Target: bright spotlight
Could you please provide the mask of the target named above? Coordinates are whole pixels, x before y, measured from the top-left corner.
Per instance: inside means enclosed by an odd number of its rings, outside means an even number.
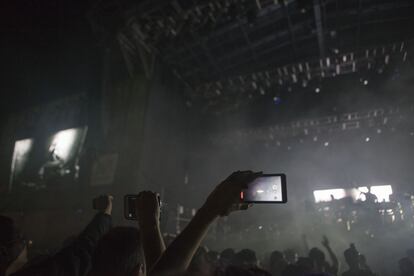
[[[380,185],[376,186],[371,186],[370,192],[373,194],[377,197],[379,203],[380,202],[388,202],[390,201],[389,196],[393,193],[392,186],[390,185]],[[360,193],[368,193],[369,191],[368,186],[363,186],[365,187],[358,187],[357,189]],[[358,197],[361,201],[365,201],[366,197],[364,194],[362,194]]]
[[[49,149],[49,151],[54,151],[54,154],[60,158],[66,161],[71,153],[71,151],[73,147],[76,140],[77,133],[78,129],[68,129],[59,132],[54,136],[51,145]]]
[[[315,93],[320,93],[320,88],[318,87],[316,88],[315,89]]]
[[[273,100],[275,104],[280,104],[281,102],[281,98],[276,96],[275,97],[274,95]]]
[[[328,189],[326,190],[317,190],[313,191],[314,197],[316,203],[323,202],[328,202],[332,201],[332,197],[337,200],[340,199],[344,198],[346,195],[346,191],[343,189]]]
[[[325,142],[324,145],[325,147],[329,146],[329,142]]]
[[[364,85],[368,85],[368,80],[364,80],[363,83]]]
[[[366,137],[365,140],[367,142],[371,141],[370,140],[370,137]]]
[[[389,196],[393,193],[392,186],[390,185],[383,185],[379,186],[372,186],[371,189],[371,193],[372,193],[377,196],[378,200],[378,202],[384,202],[382,201],[389,202],[390,200]]]

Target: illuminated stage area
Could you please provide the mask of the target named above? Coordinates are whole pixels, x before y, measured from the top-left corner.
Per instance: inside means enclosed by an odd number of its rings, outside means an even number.
[[[303,276],[316,275],[339,276],[414,276],[414,23],[414,0],[122,0],[60,1],[7,2],[2,30],[5,43],[0,52],[3,97],[0,123],[0,276],[52,275],[95,276],[169,275],[234,276]]]

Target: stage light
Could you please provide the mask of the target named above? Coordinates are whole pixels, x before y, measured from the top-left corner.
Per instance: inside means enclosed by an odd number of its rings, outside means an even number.
[[[275,104],[280,104],[281,102],[281,98],[276,96],[275,97],[274,95],[273,100]]]
[[[390,195],[393,194],[392,186],[390,185],[379,185],[377,186],[371,186],[370,190],[371,190],[372,195],[373,193],[377,198],[379,203],[380,202],[389,202],[390,200]],[[358,187],[357,191],[361,193],[368,193],[369,190],[367,186],[363,186],[365,187]],[[359,198],[361,201],[365,201],[365,195],[360,193]]]
[[[370,140],[370,137],[366,137],[365,140],[367,142],[371,141]]]
[[[318,87],[316,88],[315,89],[315,93],[320,93],[320,88]]]
[[[260,93],[261,95],[265,95],[265,92],[263,88],[260,88]]]
[[[390,200],[389,198],[392,193],[393,193],[392,186],[390,185],[383,185],[379,186],[372,186],[371,188],[371,192],[378,197],[378,202],[384,202],[382,201],[389,202]]]
[[[338,63],[336,66],[336,74],[339,75],[340,73],[340,66]]]
[[[329,145],[329,142],[325,142],[324,145],[326,147],[330,146]]]
[[[346,191],[343,189],[327,189],[325,190],[317,190],[313,191],[314,198],[316,203],[323,202],[328,202],[332,201],[332,197],[337,200],[340,199],[344,198],[346,195]]]
[[[364,85],[368,85],[368,80],[364,80],[363,83]]]
[[[391,56],[387,55],[385,57],[385,64],[388,64],[389,62],[390,57]]]

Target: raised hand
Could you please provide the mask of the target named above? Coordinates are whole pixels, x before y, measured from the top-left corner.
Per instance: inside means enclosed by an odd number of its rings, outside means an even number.
[[[136,209],[137,208],[138,221],[143,222],[141,221],[146,221],[153,220],[158,223],[160,218],[160,199],[159,194],[151,191],[143,191],[138,194]]]
[[[207,209],[212,215],[222,216],[226,216],[231,212],[236,210],[247,209],[247,204],[242,203],[240,200],[240,194],[242,190],[247,188],[248,184],[258,177],[262,174],[261,172],[243,171],[238,171],[233,173],[216,187],[213,191],[209,196],[203,208]]]
[[[322,244],[325,248],[330,247],[330,244],[328,239],[327,236],[324,235],[323,238],[322,243],[321,241]]]
[[[110,195],[107,195],[108,200],[108,204],[104,211],[105,214],[111,215],[112,213],[113,205],[113,201],[114,197]]]

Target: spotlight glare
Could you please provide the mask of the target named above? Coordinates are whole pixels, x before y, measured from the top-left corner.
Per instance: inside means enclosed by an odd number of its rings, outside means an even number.
[[[324,145],[325,147],[329,146],[329,142],[325,142]]]
[[[274,95],[273,100],[275,104],[280,104],[281,102],[281,98],[277,96],[275,96]]]
[[[318,87],[316,88],[315,89],[315,93],[319,93],[320,92],[320,88]]]
[[[364,80],[363,83],[364,85],[368,85],[368,80]]]
[[[370,137],[366,137],[365,140],[367,142],[371,141],[370,140]]]

